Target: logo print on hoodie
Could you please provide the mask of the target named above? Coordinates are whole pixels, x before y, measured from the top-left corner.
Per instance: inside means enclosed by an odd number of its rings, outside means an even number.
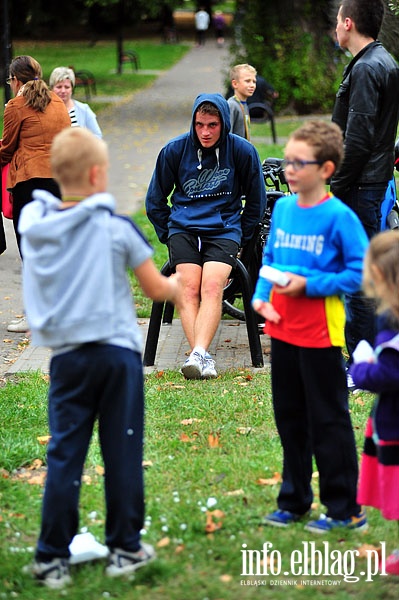
[[[190,197],[194,197],[203,195],[219,187],[222,182],[227,180],[230,170],[228,168],[219,170],[217,165],[214,169],[205,169],[199,173],[198,178],[192,178],[185,182],[183,186],[184,192]]]

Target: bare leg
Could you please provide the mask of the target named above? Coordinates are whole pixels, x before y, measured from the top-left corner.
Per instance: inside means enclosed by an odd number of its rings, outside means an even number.
[[[198,346],[208,350],[220,322],[223,291],[226,281],[231,271],[231,266],[220,262],[211,261],[204,264],[203,268],[193,264],[183,264],[177,265],[176,270],[180,273],[183,292],[184,303],[180,310],[180,317],[184,331],[191,348]]]

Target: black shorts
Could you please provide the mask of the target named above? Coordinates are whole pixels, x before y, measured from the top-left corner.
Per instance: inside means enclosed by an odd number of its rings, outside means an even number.
[[[234,241],[227,239],[222,239],[215,237],[201,237],[191,234],[184,233],[180,234],[175,234],[170,237],[168,241],[169,256],[170,264],[172,268],[179,264],[196,264],[202,267],[205,262],[214,261],[224,263],[234,267],[236,266],[236,259],[239,249],[239,245]]]

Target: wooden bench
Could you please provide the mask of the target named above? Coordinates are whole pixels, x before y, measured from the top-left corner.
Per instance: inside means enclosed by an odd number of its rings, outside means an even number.
[[[75,87],[84,87],[86,99],[86,101],[90,101],[92,93],[94,95],[98,94],[97,93],[96,86],[96,80],[94,75],[91,71],[87,70],[79,70],[75,72]]]
[[[132,71],[134,67],[136,71],[139,69],[139,58],[138,53],[132,50],[125,50],[122,52],[121,59],[121,64],[130,63],[130,64],[132,68]]]

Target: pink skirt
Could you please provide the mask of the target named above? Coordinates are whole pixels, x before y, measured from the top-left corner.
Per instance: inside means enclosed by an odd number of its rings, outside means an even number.
[[[372,438],[373,432],[373,422],[370,417],[367,422],[365,434],[365,444],[362,456],[359,485],[357,500],[359,504],[373,507],[379,509],[385,519],[394,520],[399,520],[399,441],[387,441],[379,440],[377,446]]]

